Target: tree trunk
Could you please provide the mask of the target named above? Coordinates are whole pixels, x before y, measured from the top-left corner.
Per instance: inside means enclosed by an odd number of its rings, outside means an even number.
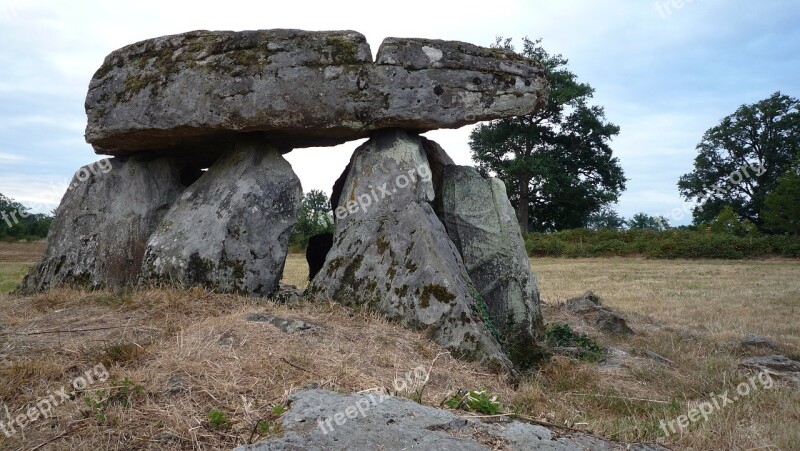
[[[528,180],[520,178],[518,181],[520,195],[519,198],[519,203],[516,209],[516,213],[519,225],[522,233],[526,235],[529,231],[528,222],[529,224],[529,189]]]

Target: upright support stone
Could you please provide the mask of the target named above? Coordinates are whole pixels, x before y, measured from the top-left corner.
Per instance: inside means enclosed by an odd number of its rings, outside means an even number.
[[[519,367],[527,367],[542,356],[542,350],[539,344],[543,327],[539,294],[536,277],[532,272],[519,226],[502,181],[496,178],[485,179],[473,167],[453,165],[443,165],[442,170],[441,192],[437,193],[439,209],[438,213],[450,238],[460,252],[469,275],[486,304],[493,323],[504,338],[506,349],[512,361]]]
[[[288,249],[289,234],[296,222],[302,195],[300,182],[289,164],[276,149],[254,138],[239,137],[233,150],[216,161],[196,183],[189,187],[175,204],[147,243],[143,272],[147,280],[191,286],[198,285],[222,292],[238,292],[269,296],[276,288],[282,274]]]
[[[172,204],[185,188],[180,182],[181,166],[172,159],[144,160],[138,157],[122,157],[103,160],[83,167],[78,171],[56,212],[48,237],[44,256],[40,262],[32,268],[18,289],[21,294],[43,291],[63,285],[71,285],[92,288],[119,288],[136,282],[140,274],[141,263],[147,240]]]
[[[432,339],[461,356],[482,361],[499,369],[508,369],[511,365],[491,331],[485,308],[476,302],[475,293],[458,251],[448,237],[445,229],[429,204],[434,197],[431,173],[420,136],[411,136],[400,130],[387,130],[374,133],[371,139],[357,149],[352,159],[336,212],[337,220],[333,246],[323,267],[311,283],[309,293],[348,305],[382,312],[387,318],[398,321],[411,328],[428,330]]]

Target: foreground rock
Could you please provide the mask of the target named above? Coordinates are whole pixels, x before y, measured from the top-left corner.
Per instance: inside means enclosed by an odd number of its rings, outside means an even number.
[[[765,372],[774,377],[781,379],[785,379],[794,382],[795,386],[800,390],[800,362],[793,360],[782,355],[765,356],[751,357],[745,359],[740,362],[740,366],[746,368]]]
[[[451,239],[460,253],[471,279],[488,308],[488,312],[493,324],[505,339],[507,351],[515,365],[525,367],[537,360],[543,352],[539,348],[543,327],[537,281],[532,271],[515,213],[507,196],[505,185],[497,178],[485,179],[472,167],[445,164],[442,168],[440,187],[437,193],[437,211]]]
[[[479,121],[533,113],[543,102],[547,92],[543,69],[537,63],[501,49],[491,49],[453,41],[390,38],[384,41],[373,64],[370,48],[363,35],[352,31],[312,32],[299,30],[197,31],[141,41],[110,53],[92,79],[85,103],[88,120],[86,139],[99,154],[124,155],[147,151],[175,154],[186,153],[211,161],[229,146],[232,133],[262,131],[281,149],[331,145],[366,137],[373,130],[396,127],[414,131],[454,128]]]
[[[765,348],[777,351],[778,347],[772,339],[768,337],[762,335],[754,334],[746,334],[742,339],[740,343],[742,347],[761,348]]]
[[[187,286],[201,285],[219,292],[237,292],[267,296],[275,290],[282,275],[288,248],[289,234],[297,219],[302,193],[300,182],[289,164],[276,150],[257,139],[241,137],[237,141],[235,149],[216,162],[201,178],[185,191],[147,242],[143,271],[145,280]]]
[[[62,285],[71,285],[89,288],[121,288],[135,283],[139,277],[142,259],[148,239],[168,210],[184,189],[181,183],[182,166],[172,160],[163,159],[148,161],[132,158],[113,158],[84,166],[77,172],[70,189],[65,194],[56,212],[51,226],[42,260],[32,268],[18,289],[21,294],[43,291]]]
[[[237,451],[317,450],[399,450],[404,449],[427,450],[530,450],[539,449],[568,451],[599,450],[666,450],[661,446],[627,445],[576,433],[562,436],[544,427],[515,421],[499,423],[485,423],[477,419],[464,419],[449,411],[423,406],[407,399],[377,394],[363,394],[349,395],[323,390],[305,390],[289,395],[290,409],[280,418],[282,436],[252,445],[237,447]]]
[[[310,284],[308,292],[315,296],[334,300],[343,304],[382,312],[389,319],[398,321],[411,328],[428,330],[432,339],[462,357],[481,361],[499,369],[508,369],[511,365],[496,339],[487,327],[486,321],[490,321],[484,305],[479,304],[474,288],[459,253],[429,203],[435,198],[430,170],[421,139],[399,130],[375,132],[372,138],[355,151],[336,211],[337,220],[333,246],[322,269]]]
[[[629,327],[625,318],[622,314],[602,305],[599,298],[590,291],[586,291],[583,296],[569,299],[565,302],[566,309],[571,313],[580,317],[583,321],[592,325],[603,331],[613,335],[629,335],[633,334],[633,330]]]

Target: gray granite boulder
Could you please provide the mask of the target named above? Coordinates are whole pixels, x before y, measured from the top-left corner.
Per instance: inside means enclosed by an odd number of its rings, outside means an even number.
[[[377,393],[365,393],[350,395],[318,389],[293,392],[289,397],[290,409],[280,417],[282,435],[250,445],[241,445],[234,451],[345,450],[450,450],[454,451],[521,450],[580,451],[588,450],[614,450],[655,451],[667,449],[657,445],[619,443],[575,432],[561,434],[542,426],[507,419],[486,423],[476,418],[462,418],[454,412],[421,405],[410,400]]]
[[[79,169],[56,211],[50,230],[42,260],[32,268],[18,289],[18,293],[29,293],[47,290],[62,285],[79,286],[89,288],[121,288],[137,281],[147,240],[169,209],[185,188],[180,182],[183,166],[171,159],[146,160],[135,157],[123,157],[98,161]]]
[[[459,253],[430,205],[434,197],[431,175],[421,138],[399,130],[387,130],[374,133],[372,138],[356,150],[334,214],[337,218],[333,247],[328,254],[324,265],[307,290],[310,294],[352,306],[378,311],[410,328],[427,330],[433,340],[463,357],[482,361],[499,369],[507,369],[511,366],[491,329],[490,320],[484,306],[480,304]]]
[[[548,90],[541,65],[509,51],[480,47],[461,42],[418,39],[385,39],[374,62],[364,35],[351,31],[260,30],[256,31],[197,31],[155,38],[128,45],[109,54],[91,80],[85,104],[88,121],[85,138],[99,154],[124,155],[142,152],[185,154],[209,162],[229,148],[233,133],[260,131],[283,151],[298,147],[333,145],[368,136],[372,130],[397,127],[418,132],[440,128],[454,128],[475,122],[532,113],[543,103]]]
[[[452,241],[461,254],[469,276],[486,304],[493,323],[505,340],[507,351],[515,364],[523,367],[528,366],[541,357],[543,351],[538,344],[544,334],[537,279],[531,269],[524,242],[503,182],[496,178],[484,178],[473,167],[444,164],[440,191],[436,194],[441,198],[437,202],[441,209],[437,211]]]
[[[255,138],[242,136],[236,140],[235,149],[217,160],[202,177],[187,189],[173,206],[148,241],[143,267],[144,280],[187,286],[199,285],[221,292],[237,292],[267,296],[275,290],[281,277],[288,249],[289,234],[297,219],[302,195],[301,185],[290,164],[272,147]]]

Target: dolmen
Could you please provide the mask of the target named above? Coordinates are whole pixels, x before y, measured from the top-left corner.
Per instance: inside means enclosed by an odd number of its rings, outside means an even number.
[[[118,289],[153,285],[183,287],[200,286],[217,292],[269,297],[278,287],[302,197],[302,184],[283,155],[295,148],[331,146],[366,137],[333,187],[332,206],[336,224],[331,246],[305,294],[310,298],[333,301],[358,309],[376,311],[411,328],[423,331],[454,354],[504,371],[528,367],[539,358],[542,326],[537,280],[530,268],[519,227],[502,181],[482,176],[472,167],[457,165],[438,144],[419,135],[423,132],[533,113],[545,103],[549,88],[540,64],[509,51],[452,41],[386,38],[374,58],[364,35],[351,31],[260,30],[256,31],[197,31],[145,40],[111,52],[91,79],[85,104],[88,121],[85,136],[97,154],[109,156],[109,172],[91,171],[92,165],[79,169],[83,179],[65,194],[56,212],[42,260],[30,270],[17,292],[34,293],[60,286]]]

